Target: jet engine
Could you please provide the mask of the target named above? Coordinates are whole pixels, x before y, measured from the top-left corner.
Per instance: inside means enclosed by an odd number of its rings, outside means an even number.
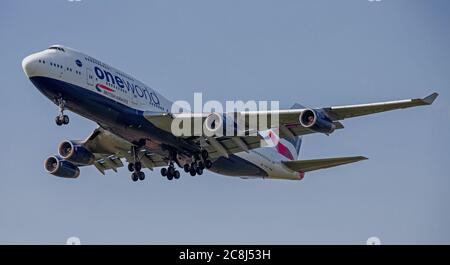
[[[308,128],[314,131],[326,134],[330,134],[334,131],[336,127],[334,123],[323,113],[317,110],[310,109],[306,109],[301,113],[299,117],[299,121],[302,126],[306,128]]]
[[[88,150],[84,147],[71,141],[64,141],[59,145],[58,152],[59,154],[64,160],[69,161],[75,164],[80,165],[89,165],[93,164],[95,160],[95,156]]]
[[[68,161],[63,160],[59,157],[55,156],[49,156],[45,161],[44,165],[47,172],[51,174],[59,177],[68,178],[76,178],[79,176],[80,172],[79,168],[73,164]]]

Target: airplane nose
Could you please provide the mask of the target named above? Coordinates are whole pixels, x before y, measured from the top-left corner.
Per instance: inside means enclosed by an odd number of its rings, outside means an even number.
[[[32,54],[23,59],[22,63],[22,67],[25,73],[28,77],[32,77],[36,72],[36,66],[37,60],[35,55],[33,54]]]

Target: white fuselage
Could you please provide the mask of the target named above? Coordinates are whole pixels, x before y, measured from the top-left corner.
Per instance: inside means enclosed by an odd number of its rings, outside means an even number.
[[[153,89],[129,75],[95,59],[89,56],[69,48],[62,46],[56,45],[48,49],[31,55],[24,59],[23,66],[26,73],[29,78],[36,77],[44,77],[65,82],[82,88],[88,91],[99,94],[103,97],[112,101],[117,102],[137,111],[147,112],[166,113],[170,112],[173,103]],[[296,172],[289,169],[280,162],[289,159],[272,147],[264,147],[234,154],[238,157],[260,168],[267,174],[266,178],[293,179],[302,179],[303,173]],[[297,153],[292,144],[288,141],[281,139],[280,142],[292,153]],[[90,118],[96,115],[82,115]],[[76,109],[71,109],[75,112],[80,112]],[[238,176],[238,174],[227,174]],[[294,159],[298,156],[295,154]]]

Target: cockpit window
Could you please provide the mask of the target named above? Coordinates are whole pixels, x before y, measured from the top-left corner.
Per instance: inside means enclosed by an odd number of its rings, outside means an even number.
[[[52,46],[53,47],[49,47],[48,49],[57,50],[64,52],[66,51],[64,49],[60,47]]]

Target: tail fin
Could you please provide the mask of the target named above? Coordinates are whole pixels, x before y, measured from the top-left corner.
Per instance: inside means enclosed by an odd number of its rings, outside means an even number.
[[[279,134],[275,132],[271,129],[267,130],[258,132],[266,142],[268,146],[274,147],[279,154],[288,159],[292,161],[298,159],[299,157],[302,141],[302,137],[300,136],[288,137],[284,137],[280,139]],[[293,109],[300,109],[305,108],[301,105],[297,103],[290,108]]]
[[[300,157],[300,151],[302,143],[302,136],[296,136],[293,138],[288,138],[290,137],[284,138],[284,139],[291,143],[295,149],[297,159],[301,158]],[[306,108],[302,105],[298,103],[296,103],[289,109],[303,109]]]
[[[300,157],[300,153],[302,142],[302,138],[301,136],[297,136],[293,138],[282,138],[291,143],[295,149],[296,153],[296,159],[299,159]]]

